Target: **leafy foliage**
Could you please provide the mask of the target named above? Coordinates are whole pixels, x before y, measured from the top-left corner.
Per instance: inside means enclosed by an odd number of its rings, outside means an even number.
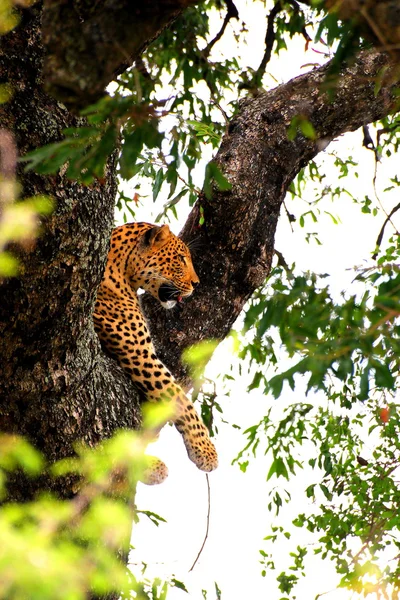
[[[115,589],[130,589],[125,571],[116,557],[115,550],[128,543],[126,537],[131,519],[130,509],[117,498],[107,494],[111,489],[108,479],[114,467],[99,450],[96,457],[86,450],[81,454],[87,477],[86,481],[81,480],[79,493],[74,501],[58,499],[47,494],[25,504],[6,503],[2,506],[0,525],[3,542],[0,554],[0,567],[1,573],[0,596],[10,598],[24,597],[28,589],[31,598],[85,598],[88,586],[100,593]],[[45,466],[44,458],[22,438],[3,435],[1,439],[1,471],[2,491],[4,499],[7,472],[16,468],[22,469],[31,479],[42,473]],[[123,444],[126,451],[132,441],[116,439],[114,444]],[[19,569],[11,568],[18,555]],[[56,463],[52,468],[55,473],[61,469]],[[75,460],[75,467],[79,466],[81,461]]]
[[[170,586],[182,588],[183,584],[177,580],[165,581],[134,577],[121,562],[118,556],[121,551],[128,552],[132,519],[135,513],[127,500],[131,497],[138,478],[147,468],[147,460],[143,453],[147,442],[146,434],[121,432],[94,450],[77,446],[75,457],[48,465],[41,454],[23,438],[3,434],[0,439],[0,494],[4,502],[0,518],[0,529],[3,542],[0,551],[0,596],[9,599],[25,597],[28,589],[30,599],[73,598],[77,600],[86,598],[88,588],[99,595],[117,591],[127,598],[158,600],[164,599]],[[38,477],[75,477],[77,493],[73,500],[56,498],[49,493],[43,494],[27,503],[19,504],[7,502],[6,486],[8,475],[17,470],[32,480]],[[146,511],[136,511],[137,516],[143,513],[157,525],[165,519],[156,514]],[[16,555],[20,568],[14,569]]]
[[[245,457],[263,450],[271,459],[267,478],[290,479],[304,470],[313,472],[314,482],[306,487],[305,494],[312,502],[309,513],[301,513],[293,521],[293,526],[304,529],[313,534],[314,543],[313,554],[335,562],[341,586],[365,595],[378,593],[385,597],[397,598],[399,575],[396,565],[400,541],[398,537],[398,489],[397,474],[400,457],[399,434],[400,417],[396,401],[398,386],[400,280],[398,240],[396,236],[374,266],[361,271],[354,277],[358,291],[352,295],[343,292],[339,300],[333,297],[325,278],[310,273],[298,274],[277,267],[267,285],[250,303],[244,322],[245,337],[241,353],[242,358],[248,357],[255,373],[250,388],[264,386],[264,393],[270,393],[276,398],[285,395],[285,384],[297,391],[304,385],[306,394],[312,393],[312,403],[290,404],[284,411],[283,417],[277,420],[272,406],[262,421],[247,430],[247,445],[236,459],[241,466],[249,464]],[[303,561],[310,550],[307,546],[299,546],[291,556],[296,558],[290,569],[292,574],[282,573],[277,576],[279,588],[286,598],[292,594],[299,579],[307,571]],[[290,493],[273,489],[269,509],[278,514],[291,499]],[[288,530],[274,526],[266,539],[273,544],[283,536],[290,538]],[[275,569],[273,553],[262,550],[264,568]],[[267,378],[265,367],[278,373]],[[282,360],[282,347],[287,358]]]
[[[266,385],[266,391],[277,397],[281,394],[284,381],[294,390],[296,374],[309,374],[307,392],[312,389],[330,392],[334,380],[341,383],[341,402],[348,409],[354,399],[367,400],[370,389],[394,392],[397,372],[396,354],[399,350],[399,326],[397,322],[399,301],[400,278],[397,266],[384,263],[370,272],[358,274],[357,278],[367,288],[359,299],[356,294],[337,303],[333,300],[327,286],[319,288],[314,273],[296,276],[290,275],[287,284],[283,278],[282,268],[275,273],[267,297],[261,297],[247,312],[245,321],[246,331],[254,328],[258,345],[262,342],[265,333],[272,327],[278,328],[280,340],[290,357],[301,356],[298,362],[282,373],[271,378]],[[247,347],[243,350],[243,355],[252,350]]]

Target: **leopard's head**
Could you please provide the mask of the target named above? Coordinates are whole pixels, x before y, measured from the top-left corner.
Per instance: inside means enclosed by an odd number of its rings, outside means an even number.
[[[138,248],[141,262],[140,278],[142,287],[160,301],[163,306],[168,309],[172,308],[178,303],[193,293],[195,286],[199,283],[199,279],[194,269],[189,249],[184,242],[172,233],[167,225],[151,226],[143,235]]]

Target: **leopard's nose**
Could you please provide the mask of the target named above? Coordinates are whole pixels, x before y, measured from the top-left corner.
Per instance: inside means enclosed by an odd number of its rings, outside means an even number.
[[[190,282],[192,283],[193,288],[196,288],[199,284],[200,283],[198,279],[195,281]]]

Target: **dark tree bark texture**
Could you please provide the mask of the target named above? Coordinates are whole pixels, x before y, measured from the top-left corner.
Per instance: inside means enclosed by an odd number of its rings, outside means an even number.
[[[121,427],[137,428],[140,424],[140,403],[131,383],[114,362],[102,354],[91,320],[94,299],[106,258],[109,236],[112,227],[116,183],[112,157],[105,181],[86,187],[67,180],[62,173],[51,177],[19,173],[24,196],[47,193],[56,199],[57,209],[43,224],[43,233],[34,250],[22,254],[23,272],[20,277],[4,281],[0,287],[0,431],[26,434],[51,460],[67,456],[78,439],[92,446]],[[300,169],[335,137],[386,115],[397,108],[396,97],[392,92],[395,82],[387,69],[378,95],[374,93],[375,78],[390,63],[385,54],[365,53],[352,65],[344,68],[332,95],[326,93],[327,67],[317,69],[271,91],[245,100],[228,128],[216,161],[232,184],[230,192],[214,191],[212,200],[201,197],[183,229],[184,240],[198,238],[202,250],[193,258],[202,283],[180,313],[162,313],[149,298],[143,299],[158,351],[173,372],[187,384],[188,378],[180,362],[181,349],[202,339],[224,337],[254,290],[263,283],[271,267],[275,232],[281,205],[288,186]],[[0,77],[13,86],[13,100],[1,106],[0,127],[13,131],[21,156],[29,149],[60,139],[62,128],[80,123],[67,109],[44,90],[42,76],[41,7],[36,5],[24,12],[20,25],[0,41]],[[61,63],[66,57],[56,56],[56,41],[62,49],[76,24],[70,13],[70,3],[47,2],[45,10],[65,10],[63,27],[45,35],[49,53],[46,65],[47,87],[55,93],[61,89],[76,89],[71,81],[75,67],[78,81],[82,76],[75,58],[71,61],[63,79]],[[287,139],[287,130],[293,117],[300,113],[313,123],[318,138],[312,141],[299,134],[292,142]],[[34,489],[17,480],[10,489],[10,497],[27,499]],[[157,21],[152,32],[144,28],[145,36],[153,36],[185,3],[177,2],[164,22]],[[107,3],[87,3],[85,8],[94,20]],[[113,68],[100,63],[98,77],[105,85]],[[128,33],[121,23],[115,44],[124,45]],[[128,51],[131,60],[147,42],[144,38]],[[92,101],[93,95],[82,93],[78,104]],[[205,225],[198,227],[200,206],[204,209]],[[160,7],[169,3],[153,2],[145,5]],[[72,493],[68,486],[59,493]],[[81,61],[89,59],[82,50]]]
[[[199,0],[160,0],[156,2],[132,2],[132,0],[99,0],[94,3],[89,0],[44,0],[43,23],[43,38],[46,50],[44,66],[44,80],[46,89],[70,108],[76,110],[99,99],[104,93],[106,87],[118,72],[124,71],[152,40],[188,6],[196,4]]]
[[[34,251],[21,254],[24,275],[4,281],[0,288],[0,431],[25,434],[51,461],[72,454],[72,443],[82,439],[91,446],[111,434],[118,428],[139,426],[140,417],[133,387],[116,363],[102,354],[91,316],[96,290],[102,276],[113,219],[116,185],[112,159],[109,165],[106,181],[86,188],[60,175],[49,177],[19,173],[19,181],[24,183],[22,196],[27,197],[37,194],[48,194],[56,200],[56,211],[43,225],[44,231]],[[1,40],[0,57],[1,78],[13,87],[13,99],[1,107],[0,127],[13,131],[20,156],[30,149],[61,139],[62,128],[77,124],[77,119],[68,112],[65,107],[42,90],[41,79],[42,51],[39,7],[24,12],[20,26]],[[9,490],[11,497],[28,497],[30,492],[26,481],[22,481]],[[68,494],[69,489],[59,491]]]

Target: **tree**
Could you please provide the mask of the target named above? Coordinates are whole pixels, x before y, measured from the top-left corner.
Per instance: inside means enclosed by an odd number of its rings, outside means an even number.
[[[139,10],[128,2],[87,4],[48,2],[18,9],[19,23],[3,35],[0,57],[4,83],[0,126],[8,133],[1,140],[2,204],[6,220],[15,207],[5,193],[19,179],[22,199],[46,195],[54,199],[54,211],[41,217],[41,233],[35,245],[31,238],[18,245],[14,231],[13,254],[3,253],[3,268],[14,269],[13,256],[18,255],[19,275],[5,278],[1,285],[1,431],[26,436],[50,464],[75,454],[77,441],[92,448],[121,428],[137,429],[141,422],[139,401],[133,387],[115,363],[102,353],[90,319],[104,264],[113,217],[118,175],[127,180],[141,172],[154,179],[154,197],[169,185],[169,209],[173,210],[185,194],[194,206],[181,234],[187,242],[195,238],[202,248],[196,264],[202,285],[179,315],[160,312],[150,297],[143,302],[159,355],[181,381],[190,386],[190,372],[180,359],[183,350],[207,339],[223,340],[247,304],[245,324],[256,336],[242,351],[261,363],[274,356],[266,331],[277,326],[288,353],[302,355],[297,365],[266,382],[267,389],[278,397],[285,381],[293,387],[295,373],[309,374],[308,388],[320,388],[345,409],[360,400],[374,401],[370,388],[393,393],[397,384],[397,292],[396,241],[381,253],[378,271],[371,271],[369,299],[336,304],[313,276],[300,278],[289,272],[284,286],[281,272],[268,285],[277,293],[270,298],[262,291],[247,305],[271,272],[276,227],[286,193],[296,194],[295,177],[304,178],[315,157],[337,136],[378,121],[383,123],[376,154],[397,149],[398,69],[396,65],[396,29],[391,16],[398,3],[378,2],[379,9],[364,6],[356,23],[353,14],[326,13],[332,3],[324,2],[305,14],[297,2],[277,2],[269,14],[265,53],[257,71],[240,73],[233,59],[212,63],[209,57],[218,35],[199,51],[198,40],[208,39],[208,15],[219,3],[151,2]],[[295,32],[310,40],[305,26],[310,20],[333,45],[339,40],[337,52],[332,61],[268,92],[259,88],[274,45],[279,50]],[[384,471],[387,497],[359,526],[360,537],[377,552],[397,523],[395,515],[397,492],[389,475],[397,464],[398,448],[389,450],[398,429],[397,411],[393,405],[377,464],[380,474],[365,464],[372,496]],[[67,499],[76,493],[76,475],[29,477],[19,470],[12,470],[7,481],[7,500],[26,502],[45,489]],[[319,448],[325,476],[345,489],[354,473],[352,460],[341,462],[323,442],[323,422],[327,415],[320,414]],[[189,175],[201,156],[201,139],[217,147],[224,133],[216,158],[207,166],[203,190],[197,191]],[[297,468],[290,456],[291,448],[282,443],[275,452],[270,474],[286,477]],[[170,68],[177,91],[172,104],[158,96],[164,70]],[[299,441],[309,410],[305,405],[293,408],[290,419]],[[338,568],[347,584],[361,590],[363,573],[340,563]],[[157,126],[164,113],[173,112],[182,120],[166,134]],[[191,95],[190,88],[197,81],[207,82],[210,103]],[[223,109],[223,95],[236,86],[246,98]],[[329,519],[318,523],[300,516],[297,523],[328,530]],[[220,34],[237,14],[236,6],[227,1],[227,13]],[[328,534],[341,540],[332,554],[355,528],[355,516],[345,532]],[[114,97],[104,95],[105,86],[113,79],[119,83]],[[397,590],[397,571],[379,577]],[[332,358],[326,361],[312,359],[318,345]],[[182,185],[178,165],[183,160],[190,173]],[[346,389],[346,393],[326,383],[334,375]],[[321,489],[330,503],[333,499],[333,490],[323,481]],[[281,591],[291,593],[293,580],[282,578]],[[14,151],[21,158],[27,156],[31,170],[13,159]],[[249,432],[249,448],[258,438],[258,427]],[[132,207],[122,193],[117,202],[128,210]],[[258,385],[266,379],[259,370],[253,384]],[[331,426],[335,436],[342,426],[336,421]],[[352,328],[352,344],[348,345],[347,328]],[[223,120],[215,122],[215,106]],[[286,439],[278,427],[276,440]],[[377,523],[377,513],[389,513]]]

